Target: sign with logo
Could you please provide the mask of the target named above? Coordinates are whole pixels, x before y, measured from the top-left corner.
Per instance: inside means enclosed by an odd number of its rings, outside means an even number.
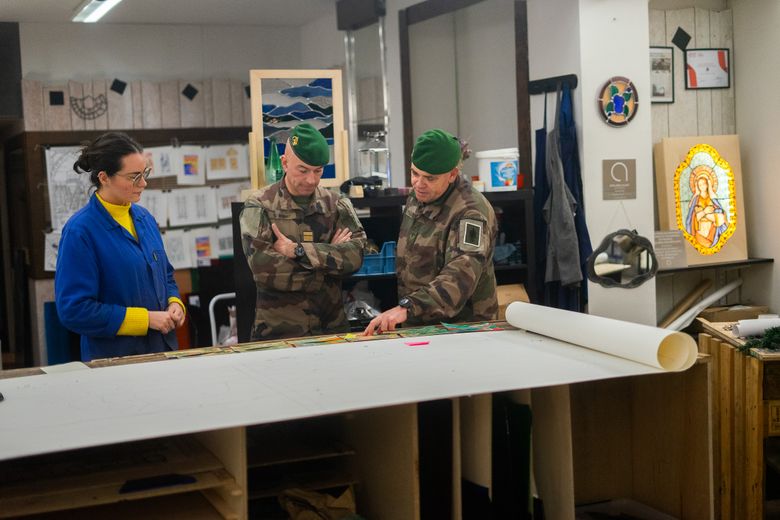
[[[617,200],[636,199],[636,159],[622,159],[620,160],[603,160],[603,200]]]

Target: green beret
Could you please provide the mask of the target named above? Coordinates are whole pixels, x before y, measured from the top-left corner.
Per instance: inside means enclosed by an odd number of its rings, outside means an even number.
[[[461,150],[459,140],[447,132],[439,129],[433,129],[425,132],[417,139],[412,154],[412,162],[415,167],[428,174],[437,175],[447,173],[454,169],[459,163],[461,159]]]
[[[323,135],[311,125],[307,123],[298,124],[290,133],[289,142],[296,156],[309,166],[324,166],[329,163],[330,155],[329,145]]]

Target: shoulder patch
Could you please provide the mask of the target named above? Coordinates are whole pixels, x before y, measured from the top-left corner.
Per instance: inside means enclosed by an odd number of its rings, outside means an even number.
[[[459,248],[465,251],[485,251],[487,243],[486,224],[484,221],[470,218],[462,218],[459,224]]]

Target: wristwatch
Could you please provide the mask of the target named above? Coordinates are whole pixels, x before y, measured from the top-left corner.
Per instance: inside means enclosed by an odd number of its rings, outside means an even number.
[[[413,304],[413,302],[407,297],[403,297],[399,300],[398,305],[401,307],[405,309],[410,310]]]
[[[304,248],[300,242],[298,242],[294,250],[295,259],[297,260],[302,258],[305,256],[305,252]]]

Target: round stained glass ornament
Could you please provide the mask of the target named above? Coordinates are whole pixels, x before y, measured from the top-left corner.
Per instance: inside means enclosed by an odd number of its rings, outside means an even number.
[[[620,76],[616,76],[609,79],[605,84],[601,90],[597,102],[598,109],[608,125],[619,127],[626,125],[635,115],[638,109],[638,94],[635,86],[628,78]]]

